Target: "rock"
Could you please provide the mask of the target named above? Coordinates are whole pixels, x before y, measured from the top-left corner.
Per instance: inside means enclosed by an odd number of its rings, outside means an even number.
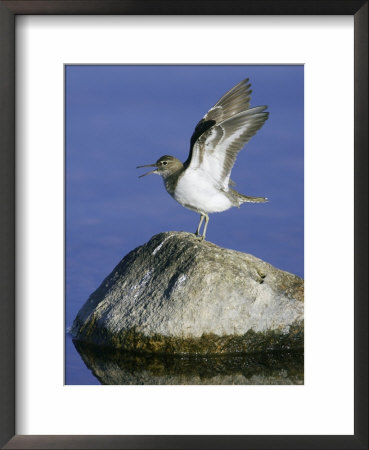
[[[166,232],[153,236],[150,241],[127,254],[99,287],[88,299],[75,318],[71,332],[75,339],[89,343],[127,350],[172,354],[180,353],[217,354],[245,353],[274,350],[286,350],[303,348],[303,306],[304,284],[301,278],[277,268],[251,255],[218,247],[210,242],[198,240],[193,234],[182,232]]]

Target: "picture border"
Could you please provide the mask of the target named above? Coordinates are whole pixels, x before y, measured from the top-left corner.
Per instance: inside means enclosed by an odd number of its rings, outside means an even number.
[[[231,0],[219,2],[214,0],[175,2],[168,0],[147,1],[143,0],[54,0],[33,1],[10,0],[0,2],[0,210],[0,373],[0,445],[7,449],[48,449],[52,448],[71,449],[132,449],[243,449],[368,449],[368,444],[368,128],[368,0]],[[16,290],[15,269],[15,110],[15,19],[17,14],[31,14],[144,15],[200,15],[338,15],[345,14],[354,16],[354,78],[355,124],[354,137],[355,191],[354,208],[355,252],[354,263],[355,347],[354,402],[354,436],[303,436],[299,435],[279,436],[207,436],[143,436],[121,435],[114,436],[76,435],[70,436],[62,435],[15,435],[15,294]]]

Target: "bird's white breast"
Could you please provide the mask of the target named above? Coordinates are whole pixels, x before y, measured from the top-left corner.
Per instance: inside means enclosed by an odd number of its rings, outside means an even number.
[[[226,210],[233,206],[231,202],[223,191],[218,188],[208,174],[200,169],[195,170],[187,168],[179,180],[174,191],[173,196],[177,202],[190,209],[200,212],[208,213],[219,212]]]

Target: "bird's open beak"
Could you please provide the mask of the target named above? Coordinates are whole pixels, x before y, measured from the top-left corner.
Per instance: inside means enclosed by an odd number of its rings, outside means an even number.
[[[158,174],[157,169],[153,169],[155,170],[152,170],[139,176],[139,178],[143,177],[150,174]],[[135,168],[151,167],[156,167],[156,164],[151,164],[147,165],[138,166]]]

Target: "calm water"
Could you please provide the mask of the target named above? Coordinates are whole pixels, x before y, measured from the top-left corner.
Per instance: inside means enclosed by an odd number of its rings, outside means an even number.
[[[161,355],[141,355],[106,349],[75,342],[68,334],[66,341],[66,384],[85,385],[107,384],[112,385],[156,385],[161,384],[184,385],[203,384],[228,385],[236,384],[271,385],[304,384],[304,360],[303,353],[297,352],[292,352],[251,355],[216,356],[184,356],[168,357]]]
[[[97,385],[101,384],[97,378],[93,374],[91,370],[86,366],[81,357],[77,351],[73,343],[71,336],[67,333],[65,343],[65,384],[72,385]]]

